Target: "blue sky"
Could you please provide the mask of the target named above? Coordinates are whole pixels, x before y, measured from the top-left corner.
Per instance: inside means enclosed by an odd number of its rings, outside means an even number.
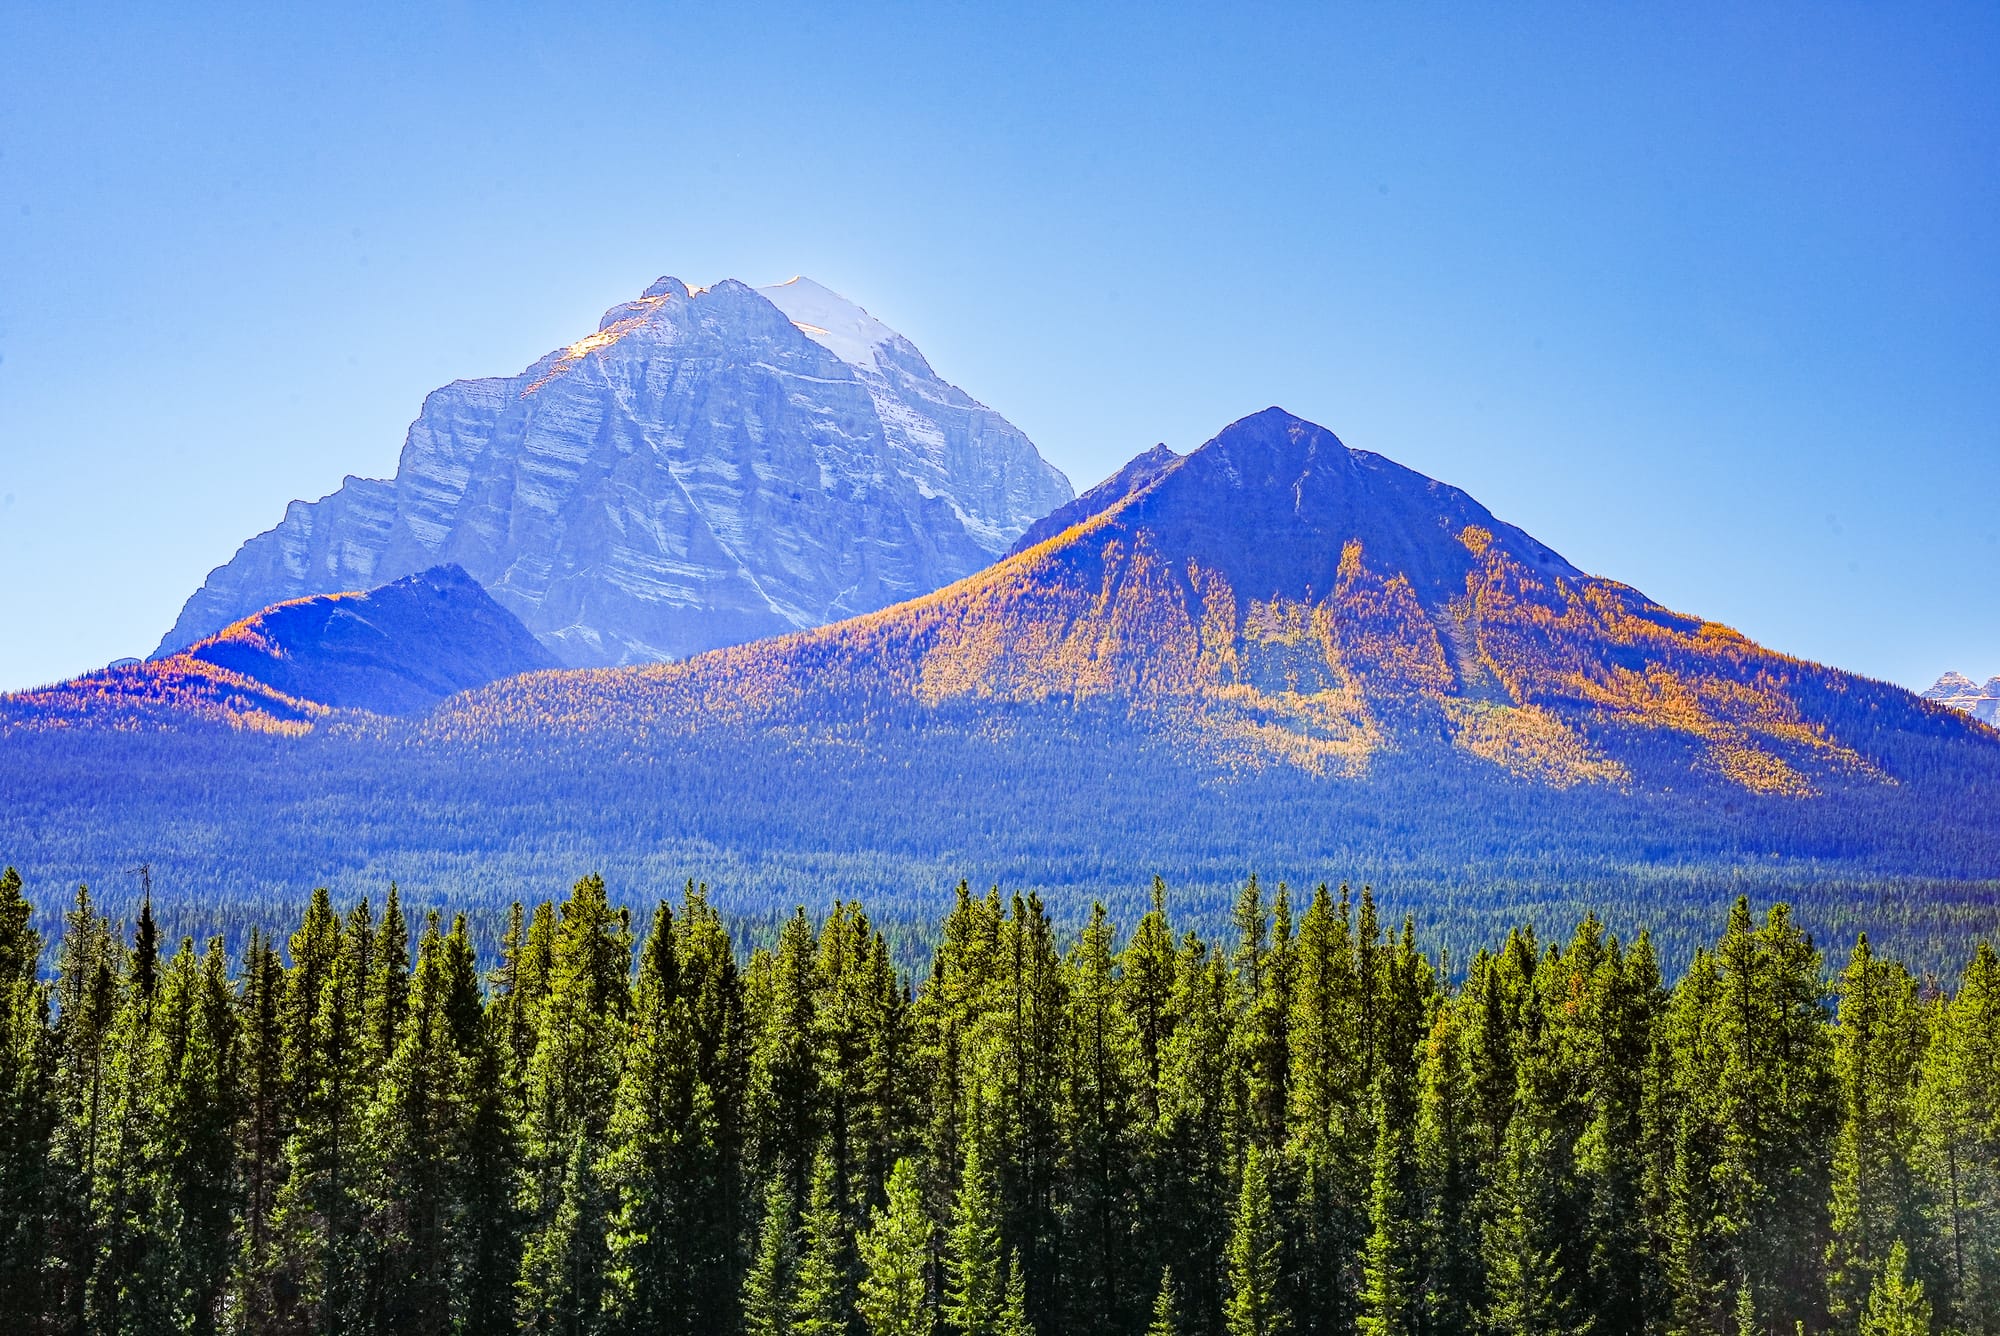
[[[0,689],[46,681],[151,648],[204,575],[296,498],[324,495],[347,473],[387,476],[424,392],[453,378],[515,372],[666,272],[696,284],[813,275],[912,337],[943,374],[1014,419],[1081,489],[1156,440],[1184,449],[1274,402],[1471,493],[1580,564],[1787,651],[1921,687],[1944,668],[2000,674],[2000,15],[1992,5],[1130,7],[519,7],[462,4],[208,9],[43,6],[0,2]]]

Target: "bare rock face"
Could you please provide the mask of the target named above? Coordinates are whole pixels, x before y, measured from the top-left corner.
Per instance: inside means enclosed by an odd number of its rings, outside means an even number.
[[[393,480],[350,478],[328,498],[291,504],[279,526],[250,540],[191,597],[156,653],[171,654],[277,601],[381,585],[446,562],[462,567],[566,665],[597,666],[661,661],[829,622],[934,590],[991,563],[1036,519],[1072,499],[1068,482],[1011,423],[937,377],[913,345],[850,303],[804,278],[761,292],[731,280],[699,292],[663,277],[637,299],[608,311],[597,332],[548,354],[515,378],[459,381],[433,392],[412,424]]]
[[[1922,694],[1924,698],[1944,704],[1989,724],[2000,726],[2000,676],[1990,677],[1982,687],[1958,672],[1947,672]]]

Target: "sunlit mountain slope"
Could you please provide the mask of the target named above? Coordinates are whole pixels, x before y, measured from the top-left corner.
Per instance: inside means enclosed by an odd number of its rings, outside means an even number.
[[[694,730],[718,719],[841,722],[862,702],[921,706],[1102,702],[1223,767],[1292,766],[1316,775],[1361,779],[1384,753],[1441,750],[1548,786],[1672,787],[1710,783],[1754,793],[1805,797],[1825,790],[1898,784],[1900,736],[1951,737],[1988,751],[1993,742],[1906,692],[1767,651],[1728,628],[1663,608],[1627,586],[1587,575],[1459,490],[1342,443],[1331,433],[1275,409],[1238,422],[1185,458],[1150,451],[1136,486],[1124,474],[1071,505],[1080,522],[935,595],[810,633],[708,655],[685,665],[627,673],[532,679],[454,701],[434,725],[447,731],[518,727],[585,733],[632,728]]]

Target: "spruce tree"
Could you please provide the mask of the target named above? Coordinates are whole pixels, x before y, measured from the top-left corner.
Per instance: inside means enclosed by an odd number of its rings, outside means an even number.
[[[1932,1336],[1932,1308],[1925,1298],[1921,1284],[1906,1274],[1906,1250],[1900,1240],[1893,1243],[1872,1286],[1867,1305],[1859,1324],[1860,1336]]]
[[[564,906],[550,959],[547,992],[539,1008],[536,1039],[524,1094],[523,1147],[526,1175],[523,1199],[526,1221],[517,1304],[522,1323],[531,1331],[576,1332],[595,1319],[605,1276],[585,1264],[606,1249],[607,1203],[598,1169],[616,1099],[623,1036],[629,1011],[628,965],[632,943],[626,917],[610,907],[601,877],[578,880]]]
[[[99,1245],[98,1220],[94,1209],[108,1144],[114,1088],[112,1081],[112,1029],[122,989],[123,958],[105,917],[95,911],[87,886],[78,887],[59,950],[53,1088],[54,1118],[48,1160],[51,1194],[49,1308],[54,1329],[70,1333],[83,1330],[87,1288]]]
[[[833,1154],[824,1147],[815,1157],[809,1181],[807,1204],[800,1221],[800,1245],[791,1305],[791,1331],[794,1336],[843,1336],[853,1307],[843,1263],[845,1236],[836,1196]]]
[[[83,1296],[85,1326],[110,1336],[141,1330],[154,1311],[146,1306],[147,1277],[143,1276],[150,1236],[141,1217],[147,1202],[150,1127],[161,1069],[153,1051],[156,1002],[160,980],[157,940],[148,900],[144,905],[122,973],[124,981],[106,1040],[108,1117],[92,1197],[88,1203],[95,1245]]]
[[[999,1196],[981,1144],[985,1136],[975,1127],[969,1127],[963,1139],[965,1149],[960,1181],[945,1242],[943,1317],[951,1336],[998,1336],[1005,1295],[999,1220]]]
[[[1235,1176],[1233,1132],[1240,1107],[1231,1039],[1233,1025],[1232,982],[1227,963],[1191,934],[1184,941],[1177,967],[1176,1025],[1166,1051],[1161,1091],[1162,1109],[1148,1148],[1158,1166],[1151,1209],[1159,1263],[1177,1261],[1186,1310],[1195,1315],[1214,1314],[1224,1306],[1227,1280],[1222,1266],[1231,1228],[1231,1183]]]
[[[1829,1310],[1837,1324],[1850,1325],[1859,1318],[1892,1245],[1921,1236],[1925,1226],[1912,1173],[1916,1157],[1915,1095],[1924,1044],[1923,1017],[1917,1003],[1914,981],[1900,968],[1873,955],[1865,933],[1859,937],[1840,981],[1833,1061],[1842,1117],[1834,1148],[1832,1196],[1832,1240],[1827,1250]]]
[[[1237,1209],[1226,1255],[1228,1295],[1224,1312],[1226,1336],[1284,1336],[1292,1327],[1280,1288],[1282,1243],[1261,1154],[1253,1143],[1245,1151]]]
[[[899,1158],[888,1179],[885,1204],[874,1211],[868,1226],[855,1240],[862,1270],[857,1307],[869,1336],[930,1336],[934,1325],[925,1274],[935,1231],[924,1209],[921,1181],[913,1161]]]
[[[478,1189],[471,1176],[480,1065],[476,979],[458,949],[463,939],[445,936],[435,912],[426,921],[407,998],[406,1018],[389,1056],[368,1114],[367,1133],[374,1165],[369,1205],[372,1233],[380,1250],[380,1283],[374,1321],[379,1331],[411,1334],[449,1329],[464,1319],[460,1285],[475,1233],[467,1196]]]
[[[1386,1097],[1378,1100],[1378,1124],[1370,1207],[1371,1231],[1366,1245],[1360,1319],[1356,1327],[1363,1336],[1414,1336],[1424,1328],[1422,1294],[1424,1259],[1419,1227],[1415,1167],[1408,1125]]]
[[[766,981],[756,1000],[755,1045],[751,1060],[755,1149],[752,1162],[765,1174],[781,1163],[793,1163],[801,1148],[815,1146],[822,1136],[821,1077],[816,1040],[821,991],[816,935],[801,906],[782,927],[775,950],[753,967]],[[804,1173],[808,1165],[795,1162],[795,1172]],[[795,1192],[803,1191],[803,1182],[795,1183]]]
[[[1424,1330],[1435,1336],[1471,1336],[1486,1305],[1479,1213],[1484,1178],[1473,1133],[1464,1034],[1459,1013],[1468,1003],[1462,995],[1441,1009],[1423,1051],[1418,1077],[1417,1111],[1413,1142],[1420,1193],[1421,1226],[1426,1257],[1420,1296]]]
[[[51,1085],[55,1052],[48,1026],[48,991],[38,980],[41,940],[32,925],[32,907],[22,894],[22,881],[12,866],[0,873],[0,1312],[15,1314],[24,1325],[37,1325],[53,1307],[44,1271],[58,1218],[50,1192],[59,1183],[49,1159],[57,1112]]]
[[[1009,1255],[1002,1308],[996,1336],[1035,1336],[1035,1330],[1028,1316],[1026,1300],[1026,1277],[1018,1252]]]
[[[604,1224],[607,1207],[593,1160],[592,1140],[584,1126],[578,1126],[572,1135],[572,1145],[558,1191],[549,1198],[551,1206],[543,1224],[526,1240],[515,1294],[521,1331],[552,1336],[583,1336],[601,1329],[603,1291],[608,1271]]]
[[[1918,1093],[1918,1165],[1944,1278],[1936,1300],[1943,1326],[1950,1330],[1989,1335],[2000,1332],[2000,956],[1989,943],[1980,943],[1965,971],[1956,996],[1935,1005]]]
[[[364,1268],[368,1262],[362,1230],[364,1122],[373,1076],[366,1068],[365,1003],[368,961],[373,951],[373,930],[363,901],[341,926],[322,890],[315,893],[299,932],[292,938],[292,962],[287,981],[285,1083],[295,1116],[283,1150],[283,1181],[273,1209],[274,1323],[285,1329],[313,1328],[333,1336],[358,1330],[367,1320]]]
[[[1066,1171],[1063,1176],[1069,1216],[1065,1310],[1074,1325],[1097,1330],[1120,1330],[1129,1325],[1144,1297],[1133,1286],[1139,1185],[1135,1171],[1140,1148],[1136,1087],[1137,1047],[1125,1012],[1118,1005],[1111,926],[1101,904],[1096,904],[1069,960],[1068,1078],[1065,1093]]]
[[[744,1336],[787,1336],[792,1315],[792,1298],[797,1251],[791,1176],[782,1166],[770,1174],[765,1186],[756,1246],[744,1279],[740,1303]]]
[[[740,1242],[745,1232],[743,1221],[750,1035],[733,945],[717,911],[708,903],[704,889],[690,883],[674,928],[694,1080],[694,1116],[679,1139],[684,1228],[684,1271],[688,1285],[688,1310],[699,1323],[728,1325],[734,1310],[741,1275]]]
[[[691,1205],[682,1184],[688,1157],[683,1141],[693,1129],[696,1074],[689,1046],[690,1020],[682,989],[672,912],[663,901],[656,909],[641,955],[633,1012],[634,1025],[608,1131],[603,1176],[614,1207],[610,1224],[611,1300],[619,1325],[634,1331],[673,1332],[692,1330],[690,1282],[684,1271],[694,1239],[685,1213]]]
[[[1177,1290],[1174,1283],[1172,1271],[1169,1267],[1162,1270],[1160,1281],[1153,1304],[1150,1322],[1146,1329],[1145,1336],[1181,1336],[1181,1323]]]

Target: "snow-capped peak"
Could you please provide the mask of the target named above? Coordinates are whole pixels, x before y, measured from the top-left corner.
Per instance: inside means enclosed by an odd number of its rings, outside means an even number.
[[[799,275],[783,283],[757,289],[760,294],[772,302],[800,330],[850,365],[873,369],[878,363],[877,350],[902,337],[846,298],[805,277]]]

